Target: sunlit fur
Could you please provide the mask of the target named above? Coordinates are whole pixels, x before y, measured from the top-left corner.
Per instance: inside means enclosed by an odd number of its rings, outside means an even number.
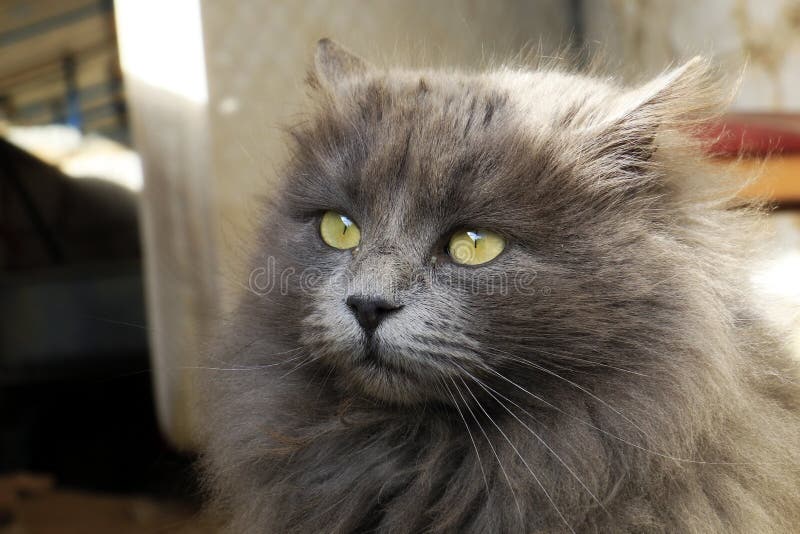
[[[289,285],[260,294],[248,292],[209,359],[205,429],[204,465],[214,506],[235,533],[386,532],[496,532],[747,533],[796,532],[800,521],[800,390],[797,367],[755,311],[747,278],[758,219],[749,210],[732,208],[733,183],[704,161],[693,133],[720,108],[716,88],[705,62],[696,59],[638,88],[549,68],[534,70],[506,67],[479,73],[377,69],[323,40],[310,79],[311,104],[308,118],[292,130],[292,156],[276,206],[268,210],[252,268],[268,265],[270,255]],[[476,267],[455,265],[444,252],[448,238],[459,228],[487,228],[505,237],[508,246],[495,260]],[[353,293],[381,296],[402,307],[380,324],[370,343],[344,302]],[[340,251],[325,245],[318,235],[319,216],[329,209],[350,216],[362,230],[358,248]]]

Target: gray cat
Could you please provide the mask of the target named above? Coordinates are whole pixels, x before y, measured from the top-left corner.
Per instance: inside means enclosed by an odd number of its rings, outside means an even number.
[[[572,532],[797,532],[800,524],[800,389],[797,366],[756,312],[746,279],[758,224],[751,210],[736,207],[728,180],[706,162],[694,131],[719,110],[718,91],[706,63],[697,58],[637,88],[549,68],[535,70],[503,68],[482,73],[375,69],[328,40],[320,41],[309,82],[314,108],[307,121],[292,130],[293,148],[282,190],[262,226],[251,286],[211,357],[231,372],[209,373],[204,464],[215,507],[235,533],[392,532],[537,533]]]

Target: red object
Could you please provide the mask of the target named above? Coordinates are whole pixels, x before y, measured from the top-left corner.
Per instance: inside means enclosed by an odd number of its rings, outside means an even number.
[[[723,156],[729,155],[733,156],[741,154],[759,156],[778,154],[800,153],[800,114],[734,113],[726,116],[722,121],[711,126],[707,131],[707,136],[711,143],[709,150],[713,154]]]

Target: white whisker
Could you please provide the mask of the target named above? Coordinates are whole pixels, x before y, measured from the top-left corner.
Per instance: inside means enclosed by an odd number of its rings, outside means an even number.
[[[293,368],[284,374],[279,377],[279,379],[283,379],[290,375],[299,369],[312,362],[317,360],[320,356],[313,354],[309,354],[306,358]]]
[[[454,396],[450,390],[449,386],[442,379],[441,383],[446,389],[459,415],[463,422],[473,446],[484,481],[488,497],[489,490],[490,492],[488,481],[477,445],[467,422]]]
[[[538,477],[510,439],[506,434],[494,420],[486,411],[475,396],[467,386],[463,379],[459,377],[464,385],[466,390],[472,397],[478,407],[495,427],[507,442],[526,467],[561,519],[570,531],[574,534],[576,533],[564,516]]]
[[[613,412],[645,436],[652,439],[648,433],[633,421],[617,409],[605,401],[582,386],[568,379],[563,377],[551,370],[545,367],[502,350],[498,349],[491,349],[504,355],[514,361],[534,368],[561,380],[581,391]]]
[[[536,421],[536,418],[526,410],[510,399],[509,399],[464,369],[464,372],[493,398],[502,407],[537,439],[567,470],[573,477],[587,492],[592,498],[603,510],[607,512],[604,506],[597,496],[593,493],[578,475],[574,471],[546,441],[515,414],[492,393],[492,391]]]
[[[452,377],[449,377],[453,385],[455,390],[464,403],[465,407],[473,418],[481,431],[498,463],[499,467],[505,478],[511,492],[513,498],[521,521],[524,521],[524,517],[510,478],[503,465],[487,433],[463,396]]]
[[[487,366],[484,369],[494,374],[533,398],[560,413],[582,424],[612,438],[624,444],[655,456],[681,463],[699,464],[708,465],[783,465],[792,466],[783,462],[719,462],[698,460],[687,458],[683,458],[668,454],[659,452],[637,444],[623,438],[605,430],[570,413],[558,407],[524,388],[512,380],[502,374]]]

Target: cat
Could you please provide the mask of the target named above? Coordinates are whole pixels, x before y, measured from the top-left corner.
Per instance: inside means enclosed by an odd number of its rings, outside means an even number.
[[[210,355],[204,425],[203,465],[214,508],[236,533],[384,532],[533,533],[797,532],[800,524],[800,390],[798,366],[756,310],[748,280],[760,225],[756,211],[737,205],[729,176],[709,164],[697,132],[721,110],[720,85],[708,62],[698,57],[636,87],[551,66],[534,69],[503,67],[484,72],[378,69],[329,40],[321,40],[308,81],[312,107],[307,120],[292,129],[292,152],[281,190],[260,227],[249,288]]]

